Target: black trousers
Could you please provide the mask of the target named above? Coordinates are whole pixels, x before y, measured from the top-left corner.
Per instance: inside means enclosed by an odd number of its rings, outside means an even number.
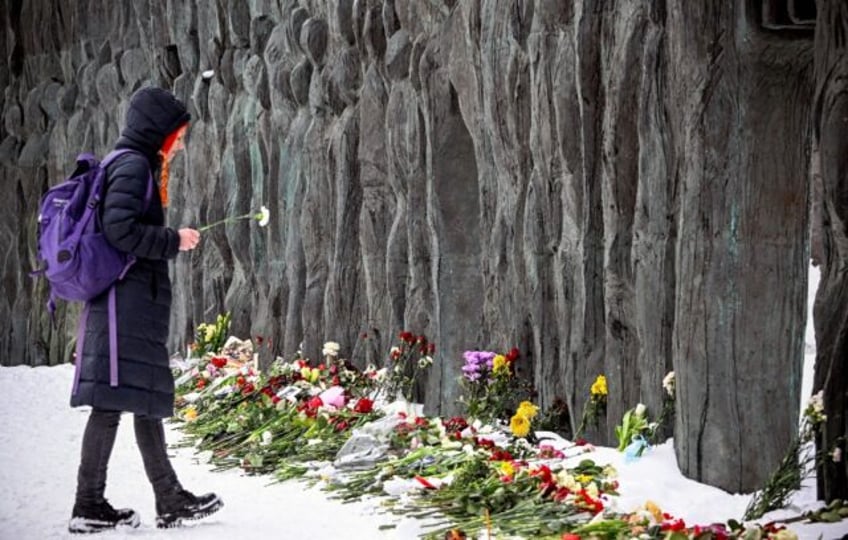
[[[76,501],[78,505],[99,504],[104,498],[108,464],[113,448],[122,412],[95,409],[91,411],[85,430],[82,443],[81,460],[78,471]],[[146,474],[153,488],[157,501],[180,487],[177,477],[168,458],[162,419],[134,415],[134,427],[136,442],[140,450]]]

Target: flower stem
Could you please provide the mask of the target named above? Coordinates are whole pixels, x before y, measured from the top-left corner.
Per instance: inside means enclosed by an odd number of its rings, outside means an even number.
[[[230,217],[202,226],[197,229],[200,232],[202,232],[217,226],[223,224],[236,221],[242,219],[246,219],[253,216],[252,212],[241,216]]]

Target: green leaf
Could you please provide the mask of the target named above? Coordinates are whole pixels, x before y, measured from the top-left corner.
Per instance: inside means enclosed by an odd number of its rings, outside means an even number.
[[[829,511],[824,511],[819,516],[819,520],[823,522],[830,523],[834,523],[838,522],[842,520],[842,516],[837,512]]]

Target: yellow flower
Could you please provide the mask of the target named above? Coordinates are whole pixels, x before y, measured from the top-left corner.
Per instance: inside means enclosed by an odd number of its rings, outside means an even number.
[[[493,359],[493,366],[492,370],[495,375],[498,375],[502,373],[509,374],[509,365],[505,357],[505,356],[498,354]]]
[[[306,366],[302,368],[300,372],[303,379],[304,380],[310,383],[314,383],[317,382],[320,376],[320,370]]]
[[[530,420],[526,417],[520,414],[516,414],[511,418],[510,423],[510,429],[513,435],[517,437],[525,437],[529,434],[530,428]]]
[[[576,480],[582,484],[587,484],[587,483],[592,481],[592,476],[585,474],[581,474],[577,476],[576,475]]]
[[[519,404],[516,414],[523,416],[529,420],[531,420],[537,415],[539,407],[528,401],[524,401]]]
[[[206,342],[207,342],[211,341],[215,334],[216,330],[215,326],[209,325],[204,329],[205,336],[204,334],[204,338]]]
[[[507,461],[502,461],[499,467],[499,470],[502,476],[506,476],[512,478],[515,473],[515,469],[511,462]]]
[[[188,407],[184,412],[184,416],[185,420],[190,422],[191,421],[195,420],[197,418],[198,414],[197,410],[193,407]]]
[[[594,382],[591,387],[591,394],[594,396],[606,396],[608,393],[607,387],[607,383],[606,379],[604,375],[599,375]]]
[[[652,516],[655,522],[656,523],[660,523],[663,521],[663,517],[662,512],[660,508],[657,504],[650,500],[645,503],[645,508]]]

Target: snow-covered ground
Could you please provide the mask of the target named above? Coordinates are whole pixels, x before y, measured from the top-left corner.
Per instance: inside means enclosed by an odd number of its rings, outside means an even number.
[[[186,528],[163,531],[154,528],[154,502],[133,437],[132,418],[125,414],[110,465],[106,496],[116,506],[136,508],[143,521],[139,529],[103,533],[96,538],[248,539],[269,535],[280,538],[333,539],[415,538],[420,530],[417,522],[407,519],[399,521],[394,529],[380,531],[379,526],[394,519],[379,512],[379,502],[373,500],[349,505],[330,500],[325,493],[297,482],[269,485],[272,477],[248,477],[236,471],[215,472],[189,448],[173,450],[173,463],[185,487],[196,492],[215,491],[225,500],[225,507],[217,514]],[[0,368],[0,483],[0,539],[33,540],[70,537],[66,528],[72,507],[81,438],[88,411],[69,408],[68,401],[73,371],[71,365],[48,368]],[[748,495],[734,495],[685,479],[678,470],[671,442],[653,449],[637,461],[625,464],[620,453],[604,447],[587,456],[601,463],[612,463],[620,473],[621,495],[617,503],[619,510],[630,510],[651,499],[665,511],[685,519],[688,524],[706,524],[740,518],[748,502]],[[848,534],[848,521],[830,525],[813,524],[792,526],[802,539],[833,539]],[[791,508],[767,515],[765,520],[794,515],[816,506],[814,486],[811,482],[795,496]],[[808,397],[812,378],[812,353],[808,347],[804,393]],[[811,294],[818,283],[818,271],[811,271]],[[169,441],[179,441],[179,431],[169,428]],[[813,343],[810,330],[806,340]]]

